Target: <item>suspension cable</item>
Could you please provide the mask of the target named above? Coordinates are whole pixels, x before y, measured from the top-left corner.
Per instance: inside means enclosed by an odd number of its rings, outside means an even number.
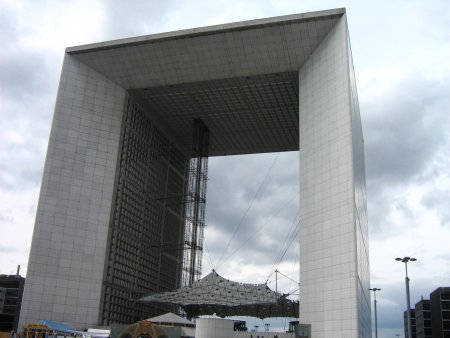
[[[299,282],[284,274],[278,270],[279,275],[280,274],[291,281],[297,284],[299,283]]]
[[[287,252],[290,247],[295,239],[296,239],[298,232],[299,234],[300,229],[298,228],[297,228],[289,244],[286,248],[281,257],[277,265],[279,265],[283,259]],[[300,221],[297,223],[300,224]]]
[[[277,256],[281,257],[284,250],[285,244],[286,246],[288,242],[288,240],[289,240],[293,237],[295,238],[294,232],[296,231],[296,227],[294,226],[298,225],[299,221],[299,220],[296,219],[299,218],[299,214],[296,214],[294,221],[291,225],[284,241],[283,240],[283,244],[280,248],[279,254]],[[275,270],[277,269],[282,259],[283,258],[279,259],[275,265]],[[274,272],[271,272],[268,276],[266,282],[266,284],[270,277]],[[291,243],[287,245],[289,247],[292,243]]]
[[[206,251],[206,255],[205,255],[210,266],[211,270],[214,270],[214,268],[211,258],[209,251],[209,250],[206,240],[204,240],[205,247]]]
[[[278,273],[292,282],[293,282],[298,285],[299,283],[298,281],[293,279],[293,278],[286,275],[282,273],[278,270],[276,270]],[[267,283],[269,284],[274,282],[274,280],[270,280],[269,282],[269,279]],[[279,277],[278,279],[280,279]]]
[[[297,260],[299,256],[299,250],[297,250],[296,256],[294,262],[291,275],[293,275],[295,271],[295,267],[298,263],[297,264]],[[286,323],[287,321],[285,317],[284,322],[284,330],[286,327]],[[295,291],[291,292],[289,292],[289,295],[293,296]],[[291,288],[292,282],[291,283],[290,281],[288,290],[289,289]],[[298,282],[298,289],[300,288]]]
[[[271,222],[274,217],[275,216],[285,209],[294,199],[296,196],[296,194],[285,204],[274,214],[268,219],[268,221],[263,224],[259,229],[252,234],[238,247],[228,256],[228,260],[229,259],[235,254],[245,245],[257,234],[266,226]]]
[[[295,237],[294,235],[297,230],[297,227],[299,226],[300,218],[299,212],[295,217],[293,222],[288,232],[287,233],[285,240],[284,240],[279,252],[278,257],[282,257],[282,254],[284,250],[285,245],[291,246],[288,243],[288,241],[292,240],[293,237]],[[279,260],[277,263],[277,265],[281,262],[282,258],[279,258]]]
[[[249,205],[244,213],[241,218],[238,224],[235,228],[233,233],[230,239],[225,247],[219,260],[218,259],[217,267],[221,263],[224,256],[230,245],[234,239],[238,231],[249,211],[253,204],[256,199],[257,196],[261,190],[269,175],[276,162],[279,157],[279,152],[276,157],[274,159],[265,176],[263,180],[260,184],[253,197]]]

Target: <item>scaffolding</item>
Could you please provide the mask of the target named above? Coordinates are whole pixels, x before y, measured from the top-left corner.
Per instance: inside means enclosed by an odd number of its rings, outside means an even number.
[[[102,289],[101,322],[105,326],[114,323],[128,324],[173,310],[169,308],[139,303],[134,300],[145,294],[172,290],[180,287],[183,262],[185,212],[185,190],[187,189],[188,159],[151,119],[146,112],[128,96],[124,108],[119,156],[114,192],[113,209],[109,228],[107,259]]]
[[[201,265],[205,219],[206,185],[207,181],[209,132],[201,120],[194,120],[192,127],[193,132],[191,153],[186,154],[180,150],[152,119],[131,97],[127,97],[124,109],[118,165],[114,190],[113,208],[108,237],[108,253],[102,289],[101,321],[104,326],[113,323],[129,323],[174,310],[166,305],[155,305],[136,302],[143,294],[168,291],[191,284],[201,277]]]
[[[189,162],[187,191],[186,202],[185,233],[183,259],[182,286],[190,286],[201,277],[202,258],[203,246],[203,238],[205,223],[206,190],[207,186],[208,170],[209,131],[205,124],[199,119],[194,119],[193,124],[192,155]]]

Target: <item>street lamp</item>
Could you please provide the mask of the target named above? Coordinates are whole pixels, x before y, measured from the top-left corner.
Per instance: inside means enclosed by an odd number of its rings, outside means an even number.
[[[408,331],[408,338],[412,338],[412,325],[411,321],[410,302],[409,279],[408,275],[407,264],[409,261],[413,262],[418,260],[415,258],[407,257],[403,257],[405,258],[395,258],[395,260],[400,262],[405,263],[405,267],[406,275],[405,279],[406,289],[407,310]]]
[[[381,289],[377,288],[371,288],[368,290],[373,291],[374,297],[374,302],[375,320],[375,338],[378,338],[377,325],[377,304],[376,295],[376,291],[381,291]]]

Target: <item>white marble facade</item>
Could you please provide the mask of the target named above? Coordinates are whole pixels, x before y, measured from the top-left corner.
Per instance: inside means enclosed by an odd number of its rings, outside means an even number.
[[[350,84],[350,69],[347,26],[346,21],[342,19],[327,36],[299,72],[300,112],[300,212],[301,216],[300,239],[300,323],[311,324],[312,336],[341,338],[360,337],[370,337],[370,299],[365,298],[364,311],[369,312],[369,332],[366,324],[360,326],[359,321],[358,283],[360,278],[368,279],[368,276],[358,276],[357,245],[356,241],[357,229],[356,225],[354,165],[353,143],[363,141],[355,139],[352,133],[352,118]]]
[[[64,61],[43,177],[21,311],[20,326],[43,319],[67,323],[79,329],[97,324],[98,318],[112,197],[125,91],[117,85],[67,54]]]
[[[286,146],[280,137],[272,148],[262,149],[257,144],[252,152],[300,149],[300,322],[312,325],[312,336],[316,338],[370,338],[370,300],[365,289],[369,282],[364,166],[362,133],[355,132],[360,123],[351,59],[345,8],[154,35],[70,48],[66,52],[50,138],[34,231],[20,321],[21,325],[44,319],[67,323],[80,330],[101,323],[100,307],[111,212],[125,98],[129,90],[177,85],[189,87],[189,82],[224,80],[228,83],[239,76],[239,85],[247,78],[269,75],[270,82],[280,74],[298,74],[298,80],[287,84],[298,91],[298,110],[295,117],[299,122],[299,139],[292,138]],[[170,135],[171,127],[158,112],[149,112],[182,149],[182,133]],[[203,118],[214,138],[213,119],[206,112]],[[283,86],[274,86],[278,91],[272,96],[279,100]],[[248,152],[252,150],[235,148],[232,153]],[[284,128],[280,128],[277,135],[283,136]]]

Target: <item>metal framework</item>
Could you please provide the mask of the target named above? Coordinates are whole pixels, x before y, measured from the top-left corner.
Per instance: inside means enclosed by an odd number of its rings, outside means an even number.
[[[172,309],[139,303],[134,300],[146,293],[173,290],[180,286],[182,272],[185,213],[185,198],[187,186],[187,158],[164,134],[161,130],[135,102],[132,98],[128,97],[125,104],[118,166],[116,176],[115,191],[108,243],[109,247],[102,289],[102,306],[100,322],[104,325],[115,323],[130,323],[153,316]]]
[[[203,232],[205,224],[205,210],[208,161],[209,130],[201,120],[193,120],[193,130],[192,151],[190,159],[170,140],[146,112],[129,96],[125,104],[118,166],[116,176],[115,191],[108,243],[109,247],[102,291],[102,306],[100,322],[106,325],[113,323],[129,323],[172,310],[172,307],[135,302],[144,294],[173,290],[183,286],[190,285],[200,277],[203,242]]]
[[[219,275],[214,270],[200,280],[195,282],[190,286],[186,286],[173,291],[154,294],[141,298],[139,302],[154,304],[169,304],[180,306],[189,318],[193,318],[202,315],[211,315],[215,313],[219,317],[236,316],[249,316],[261,318],[276,317],[299,317],[299,305],[298,301],[294,301],[287,298],[288,295],[281,294],[268,288],[267,284],[248,284],[228,280]]]
[[[205,223],[205,216],[206,194],[208,174],[209,131],[205,124],[199,119],[194,119],[193,126],[192,155],[189,164],[189,170],[185,226],[185,232],[182,286],[189,286],[199,279],[201,275],[203,244],[203,239]]]

